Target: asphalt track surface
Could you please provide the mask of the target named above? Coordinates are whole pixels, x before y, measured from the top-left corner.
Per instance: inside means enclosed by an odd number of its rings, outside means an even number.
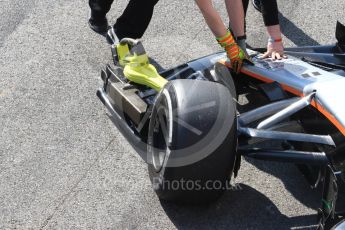
[[[0,5],[0,172],[0,229],[175,229],[313,229],[316,222],[316,210],[320,203],[318,194],[309,187],[294,165],[247,160],[243,162],[239,177],[235,181],[242,188],[236,191],[228,192],[216,203],[200,207],[179,206],[159,201],[151,188],[145,164],[110,121],[104,108],[95,95],[96,90],[102,84],[99,78],[101,66],[110,61],[110,50],[103,37],[92,32],[87,26],[88,6],[86,1],[43,1],[1,0]],[[162,0],[157,6],[153,20],[143,40],[148,53],[163,69],[168,68],[192,59],[220,50],[192,1],[180,0]],[[341,0],[328,0],[324,1],[306,0],[281,1],[279,3],[286,46],[335,43],[334,35],[335,21],[344,19],[345,2]],[[248,42],[254,46],[265,46],[266,36],[261,16],[250,7],[247,20],[248,26]],[[113,23],[128,1],[117,0],[109,14],[109,20]],[[221,1],[217,1],[216,6],[226,15]]]

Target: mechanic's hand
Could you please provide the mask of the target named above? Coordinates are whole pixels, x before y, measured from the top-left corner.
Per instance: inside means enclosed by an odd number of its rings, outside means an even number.
[[[267,50],[266,53],[260,58],[269,58],[269,57],[273,59],[274,60],[280,60],[287,57],[288,56],[284,55],[284,49],[283,42],[281,41],[277,42],[268,42],[267,46]]]
[[[220,45],[220,46],[224,48],[226,52],[229,59],[230,59],[231,63],[232,70],[236,73],[239,73],[242,67],[244,61],[247,60],[249,63],[254,64],[251,60],[247,55],[238,45],[235,41],[235,40],[230,31],[228,29],[225,36],[221,37],[217,37],[216,39]]]
[[[232,69],[235,73],[239,73],[243,65],[243,62],[246,61],[252,64],[254,64],[253,63],[250,58],[246,54],[236,43],[235,43],[225,47],[225,48],[227,55],[231,62]]]

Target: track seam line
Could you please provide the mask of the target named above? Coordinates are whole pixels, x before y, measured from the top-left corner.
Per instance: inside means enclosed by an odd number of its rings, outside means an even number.
[[[71,188],[68,192],[67,194],[61,196],[59,200],[60,200],[59,204],[55,207],[52,214],[47,217],[39,229],[41,230],[45,228],[48,224],[49,222],[54,216],[58,210],[65,202],[70,196],[73,192],[78,186],[82,180],[86,178],[87,175],[93,167],[99,160],[100,158],[103,154],[109,148],[111,144],[115,141],[116,137],[115,137],[111,139],[105,148],[106,149],[101,150],[99,154],[98,154],[96,158],[93,162],[87,169],[74,185]]]

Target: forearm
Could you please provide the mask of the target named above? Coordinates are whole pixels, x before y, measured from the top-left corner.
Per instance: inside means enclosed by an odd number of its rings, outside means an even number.
[[[218,41],[219,45],[223,47],[226,51],[227,55],[231,62],[232,70],[237,73],[239,73],[244,61],[249,59],[246,54],[236,43],[234,38],[224,24],[219,14],[215,9],[212,4],[212,0],[194,0],[200,9],[204,17],[206,22]],[[226,4],[233,31],[236,36],[244,36],[244,15],[242,1],[240,0],[226,0]]]
[[[270,26],[279,25],[278,9],[277,0],[261,0],[262,8],[262,13],[264,21],[264,23],[266,27]]]
[[[226,0],[226,5],[229,18],[230,22],[231,28],[236,38],[244,35],[245,34],[244,29],[244,10],[242,0]]]
[[[227,33],[227,29],[224,24],[218,12],[214,8],[211,0],[195,0],[195,1],[204,17],[206,22],[211,30],[215,37],[221,37],[223,36]]]
[[[262,4],[262,8],[263,16],[269,38],[269,43],[281,43],[279,46],[279,50],[282,51],[283,47],[282,44],[281,40],[282,36],[278,17],[278,11],[277,0],[261,0]],[[273,46],[277,46],[277,44],[273,44]]]
[[[280,26],[279,24],[277,25],[268,26],[266,27],[267,31],[267,32],[270,38],[277,39],[281,39],[281,33]]]

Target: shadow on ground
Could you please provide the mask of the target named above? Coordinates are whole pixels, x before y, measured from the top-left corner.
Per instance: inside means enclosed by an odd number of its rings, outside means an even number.
[[[299,28],[292,22],[281,13],[279,13],[279,19],[281,27],[282,33],[297,46],[310,46],[319,45],[319,43],[308,35],[302,30]]]
[[[253,165],[257,168],[275,177],[280,179],[283,183],[286,190],[290,192],[293,197],[307,207],[316,210],[320,207],[321,197],[321,186],[313,190],[303,175],[294,164],[288,163],[277,163],[261,161],[251,159],[247,159],[247,163],[248,162]]]
[[[161,204],[168,216],[178,229],[208,229],[212,226],[216,226],[220,229],[289,229],[293,228],[304,229],[314,229],[317,218],[316,214],[308,216],[302,216],[290,218],[280,213],[277,207],[263,194],[249,186],[244,184],[238,184],[242,188],[237,191],[226,192],[222,198],[215,203],[207,206],[181,206],[161,201]]]

